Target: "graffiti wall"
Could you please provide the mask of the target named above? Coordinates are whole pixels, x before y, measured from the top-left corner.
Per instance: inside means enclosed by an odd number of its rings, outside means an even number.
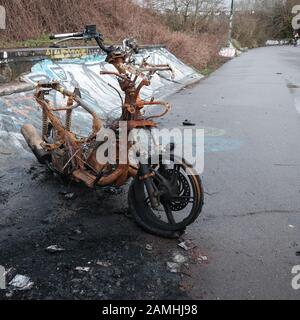
[[[119,95],[112,87],[118,88],[118,82],[114,77],[108,76],[101,76],[99,71],[104,70],[113,71],[113,67],[105,62],[105,56],[97,53],[84,56],[80,58],[70,59],[65,59],[58,61],[47,59],[39,62],[33,66],[30,73],[23,76],[23,80],[29,83],[35,84],[39,81],[46,81],[59,80],[67,89],[72,90],[77,87],[80,88],[83,100],[87,102],[91,108],[95,110],[100,117],[105,120],[119,117],[121,110],[121,101]],[[21,126],[26,123],[30,123],[39,129],[41,126],[41,112],[33,97],[33,92],[28,92],[15,94],[8,96],[0,97],[0,155],[13,154],[17,153],[25,156],[29,153],[25,147],[24,139],[20,133]],[[171,74],[168,72],[161,72],[153,77],[151,86],[144,88],[141,93],[143,99],[149,99],[154,96],[157,99],[164,99],[184,86],[203,77],[193,69],[183,63],[167,50],[163,48],[154,48],[152,49],[144,49],[136,58],[137,63],[144,57],[149,57],[149,62],[155,64],[164,64],[169,63],[175,71],[175,79],[171,79]],[[77,109],[74,113],[73,130],[79,134],[87,134],[91,125],[91,120],[89,115],[83,110]],[[51,92],[49,99],[54,101],[57,106],[64,105],[64,98],[58,93]]]
[[[68,60],[63,60],[59,62],[54,62],[51,60],[45,60],[37,64],[32,68],[32,72],[24,77],[25,81],[32,83],[39,81],[59,80],[63,85],[72,91],[76,86],[80,88],[83,99],[103,118],[112,117],[118,117],[121,111],[119,94],[111,87],[120,88],[116,78],[111,76],[101,76],[100,71],[105,70],[114,71],[114,67],[105,62],[105,56],[101,55],[89,55],[84,58]],[[163,98],[177,90],[184,85],[189,82],[200,78],[201,76],[191,68],[185,65],[173,55],[165,49],[154,49],[152,50],[143,50],[142,53],[136,56],[137,64],[143,57],[150,56],[149,61],[155,64],[162,64],[169,63],[175,71],[176,78],[171,81],[171,74],[167,72],[161,72],[153,77],[151,86],[144,88],[142,92],[142,98],[149,99],[153,96],[159,98]]]

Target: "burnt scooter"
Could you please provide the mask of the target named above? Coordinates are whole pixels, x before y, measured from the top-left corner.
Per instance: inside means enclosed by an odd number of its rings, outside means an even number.
[[[129,210],[139,225],[146,231],[165,237],[177,237],[184,231],[187,226],[194,222],[202,210],[204,193],[199,175],[195,171],[185,160],[176,158],[172,151],[172,144],[169,145],[169,162],[165,164],[162,153],[158,157],[158,161],[154,163],[148,160],[135,163],[129,160],[130,155],[126,153],[127,163],[121,162],[117,155],[116,163],[98,161],[97,150],[105,143],[97,141],[97,135],[105,125],[94,111],[81,97],[79,88],[75,88],[74,92],[68,91],[60,82],[49,82],[47,83],[38,83],[36,87],[35,98],[42,111],[42,135],[32,125],[26,124],[22,127],[21,131],[28,145],[40,163],[47,165],[52,171],[68,177],[76,182],[83,183],[89,188],[99,188],[108,186],[121,187],[131,180],[128,195]],[[135,65],[133,56],[139,50],[135,41],[129,40],[124,41],[123,47],[104,45],[102,35],[96,31],[96,26],[87,26],[82,33],[61,34],[51,37],[58,40],[56,45],[61,42],[71,40],[95,40],[100,48],[107,54],[106,61],[115,67],[115,71],[101,71],[102,75],[117,77],[121,89],[125,95],[125,99],[119,94],[122,101],[122,114],[119,120],[106,125],[115,133],[117,138],[115,144],[116,156],[125,145],[119,139],[121,129],[119,123],[126,123],[127,134],[140,130],[144,131],[151,135],[153,130],[157,125],[153,119],[164,116],[170,109],[170,104],[152,99],[148,101],[141,99],[140,92],[144,86],[149,86],[153,75],[160,71],[173,71],[169,65],[151,65],[144,58],[140,64]],[[79,136],[71,130],[72,115],[78,108],[82,108],[92,117],[92,128],[90,134],[86,137]],[[54,90],[58,92],[66,98],[66,106],[55,106],[48,99],[49,93]],[[165,109],[161,114],[145,117],[142,110],[153,106],[160,106]],[[134,142],[127,141],[127,150],[131,150]],[[65,124],[59,114],[65,111]],[[139,149],[135,156],[143,158]]]

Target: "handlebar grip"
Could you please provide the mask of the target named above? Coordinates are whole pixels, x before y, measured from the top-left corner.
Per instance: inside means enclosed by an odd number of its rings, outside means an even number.
[[[68,38],[77,37],[82,37],[84,34],[81,32],[77,33],[70,33],[60,34],[52,35],[48,38],[51,40],[60,39]]]

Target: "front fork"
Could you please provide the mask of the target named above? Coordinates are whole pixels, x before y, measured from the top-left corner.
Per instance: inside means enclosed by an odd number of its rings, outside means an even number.
[[[154,184],[154,179],[153,179],[156,174],[153,169],[151,171],[151,166],[146,159],[148,159],[148,153],[143,151],[144,150],[138,150],[140,151],[136,154],[139,158],[142,154],[143,161],[140,162],[139,169],[139,179],[144,181],[149,198],[151,205],[152,209],[158,209],[160,205],[160,199],[161,193],[156,187]],[[156,136],[151,133],[151,138],[154,145],[160,153],[160,151],[159,142],[156,137]],[[169,147],[169,152],[173,152],[174,148],[174,144],[172,142]],[[134,141],[138,141],[137,137],[136,136],[134,131],[133,133]]]
[[[147,164],[142,164],[141,162],[140,167],[140,174],[139,179],[144,180],[145,185],[147,190],[152,208],[156,209],[159,207],[160,203],[158,197],[158,193],[154,186],[152,177],[153,175],[153,171],[150,170],[150,166]]]

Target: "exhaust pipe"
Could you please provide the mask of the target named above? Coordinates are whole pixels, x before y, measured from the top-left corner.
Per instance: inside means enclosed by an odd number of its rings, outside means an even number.
[[[43,142],[42,138],[40,136],[37,131],[33,126],[29,124],[22,125],[21,132],[25,139],[28,145],[38,160],[41,164],[44,164],[50,160],[49,155],[49,153],[44,150],[41,145]]]

